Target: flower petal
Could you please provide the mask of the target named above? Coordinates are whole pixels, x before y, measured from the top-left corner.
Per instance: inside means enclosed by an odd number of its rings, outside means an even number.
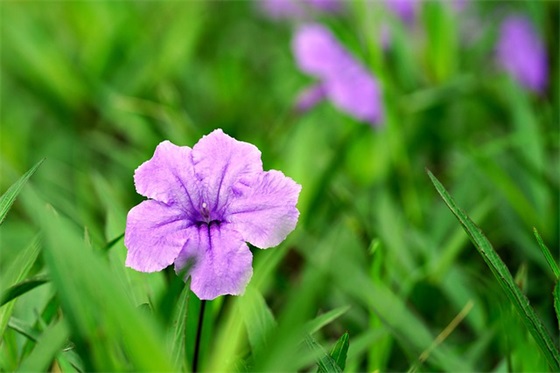
[[[227,210],[227,221],[235,225],[235,229],[243,235],[243,239],[260,248],[266,248],[275,246],[282,242],[291,231],[295,228],[299,215],[296,204],[302,187],[280,171],[272,170],[260,174],[251,185],[237,191],[239,195],[231,200]]]
[[[294,56],[299,67],[302,71],[314,76],[326,79],[334,75],[338,74],[339,66],[352,57],[347,52],[341,45],[329,29],[319,24],[305,24],[298,29],[292,44],[292,48]]]
[[[193,147],[192,154],[195,171],[204,191],[203,202],[209,206],[210,211],[220,215],[232,192],[236,185],[248,183],[257,173],[262,172],[261,154],[257,147],[251,144],[239,141],[223,133],[220,128],[205,136]],[[214,218],[220,220],[222,216],[214,216]]]
[[[326,98],[326,93],[323,84],[319,83],[306,88],[297,95],[295,107],[297,111],[302,113],[308,111]]]
[[[232,229],[231,225],[214,223],[209,225],[205,224],[189,228],[189,238],[175,263],[175,269],[178,274],[183,275],[185,279],[191,276],[191,289],[199,298],[209,300],[225,294],[238,295],[242,294],[252,275],[252,254],[239,233]]]
[[[186,229],[192,224],[185,215],[184,211],[168,206],[161,202],[151,200],[147,200],[132,208],[128,214],[126,226],[124,243],[128,250],[126,261],[126,266],[142,272],[152,272],[161,270],[174,262],[188,238]]]
[[[518,15],[512,15],[505,19],[500,28],[500,36],[497,46],[497,53],[498,61],[506,71],[510,73],[521,85],[536,92],[541,92],[546,88],[548,81],[548,75],[547,54],[545,46],[533,25],[528,19]]]
[[[164,141],[157,146],[152,158],[141,165],[136,169],[134,176],[136,189],[138,193],[152,199],[168,204],[178,203],[183,209],[195,214],[199,206],[199,190],[196,183],[191,154],[192,150],[186,146],[178,146],[168,141]]]
[[[419,6],[418,0],[385,0],[386,6],[405,23],[410,24],[414,23]]]
[[[341,68],[338,75],[332,77],[325,82],[325,89],[329,98],[336,107],[345,112],[360,120],[366,121],[374,125],[379,124],[382,119],[383,113],[381,95],[376,80],[365,68],[355,61],[349,61],[345,66]]]

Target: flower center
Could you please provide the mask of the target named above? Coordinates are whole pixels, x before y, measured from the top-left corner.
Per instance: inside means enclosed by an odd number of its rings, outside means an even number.
[[[200,212],[201,217],[199,221],[197,223],[198,226],[205,225],[212,226],[210,225],[214,224],[220,225],[221,221],[212,217],[211,211],[210,211],[206,202],[203,202],[201,205],[199,212]]]
[[[203,202],[201,207],[201,211],[200,211],[202,215],[205,220],[209,220],[210,216],[210,212],[206,203],[207,202]]]

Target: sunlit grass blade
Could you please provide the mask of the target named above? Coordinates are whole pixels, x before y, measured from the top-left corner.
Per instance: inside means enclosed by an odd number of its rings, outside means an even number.
[[[409,373],[413,373],[416,372],[423,362],[427,360],[431,352],[449,336],[457,327],[468,314],[475,304],[470,300],[448,325],[434,340],[432,344],[419,357],[417,361],[413,364],[409,370]]]
[[[30,244],[18,255],[4,275],[2,288],[4,285],[8,287],[18,283],[25,278],[38,257],[40,249],[39,238],[37,235]],[[4,331],[12,313],[15,302],[8,302],[7,304],[3,304],[0,308],[0,336],[4,336]]]
[[[45,159],[42,159],[37,163],[23,175],[20,179],[10,186],[10,187],[0,198],[0,224],[2,224],[8,212],[15,200],[17,196],[27,181],[36,171]]]
[[[533,228],[534,234],[536,238],[540,248],[555,277],[557,281],[560,280],[560,269],[558,265],[547,246],[544,243],[539,233],[536,228]]]
[[[190,278],[189,281],[184,287],[179,297],[174,311],[173,320],[169,333],[173,363],[176,368],[183,372],[188,365],[186,358],[186,349],[185,345],[186,339],[186,330],[188,310],[188,306],[190,290]]]
[[[4,291],[0,294],[0,307],[19,296],[24,294],[33,289],[48,282],[48,277],[43,275],[39,275],[34,277],[30,279],[25,280],[14,285],[10,287]]]
[[[554,297],[554,306],[558,322],[558,326],[560,330],[560,281],[557,281],[556,285],[555,285],[553,297]]]
[[[276,328],[276,321],[264,298],[260,292],[250,285],[245,292],[243,302],[240,303],[240,309],[244,319],[248,337],[252,349],[253,355],[259,355],[265,351],[267,344],[267,335],[268,337],[275,326]]]
[[[57,354],[62,350],[67,340],[69,331],[67,326],[64,320],[59,320],[45,330],[40,336],[34,349],[22,362],[17,371],[22,372],[33,372],[46,371],[55,359]]]
[[[83,363],[80,358],[74,350],[69,350],[65,349],[62,354],[59,355],[57,359],[58,359],[59,363],[63,361],[71,366],[75,371],[80,372],[86,372],[83,366]],[[70,369],[66,369],[63,365],[61,370],[64,372],[70,371]]]
[[[12,317],[8,323],[8,327],[26,337],[31,341],[36,342],[40,337],[40,333],[36,330],[30,325],[24,321],[18,318]]]
[[[384,282],[372,282],[370,274],[356,265],[363,259],[348,254],[353,250],[359,250],[359,246],[350,245],[349,231],[340,223],[333,222],[329,233],[318,242],[310,240],[309,245],[316,245],[321,248],[320,253],[324,255],[332,255],[328,262],[320,262],[320,257],[315,253],[311,254],[310,250],[302,251],[308,260],[318,266],[324,266],[325,271],[334,279],[342,291],[378,317],[386,330],[390,331],[392,337],[411,354],[419,354],[432,343],[434,337],[425,321],[415,313],[410,310],[406,302],[401,298]],[[445,344],[441,344],[430,357],[430,363],[439,368],[446,371],[473,370],[472,363],[461,358]],[[339,250],[341,243],[346,244],[345,251]]]
[[[133,305],[124,288],[124,284],[120,283],[107,262],[102,260],[86,245],[78,229],[65,219],[44,208],[43,204],[34,193],[29,193],[30,203],[44,232],[45,238],[44,259],[48,269],[52,284],[57,291],[65,317],[72,329],[73,341],[88,370],[114,371],[123,369],[161,371],[174,371],[166,348],[162,333],[156,329],[156,324]]]
[[[318,370],[317,368],[317,373],[326,373],[341,372],[343,371],[338,365],[334,359],[321,347],[313,337],[309,335],[305,338],[305,342],[309,349],[315,353],[320,353],[319,357],[317,360]]]
[[[548,333],[543,324],[529,303],[529,301],[516,285],[512,276],[505,264],[501,259],[483,233],[472,221],[463,210],[458,207],[453,199],[443,186],[431,172],[427,170],[429,176],[436,189],[449,208],[463,226],[466,232],[500,284],[507,296],[513,304],[519,315],[539,346],[550,367],[554,370],[560,370],[560,353]]]
[[[278,325],[267,337],[268,344],[265,353],[255,360],[255,364],[252,369],[256,371],[293,371],[300,370],[314,360],[317,355],[312,354],[315,350],[302,351],[301,344],[307,337],[306,322],[316,311],[313,306],[316,298],[321,291],[321,287],[325,282],[323,273],[315,271],[308,267],[302,275],[301,285],[291,293],[287,305],[277,317]]]
[[[104,246],[103,251],[108,251],[120,241],[124,236],[124,231],[122,234],[115,238],[110,241]]]
[[[320,315],[307,323],[307,328],[311,334],[316,332],[342,315],[347,312],[350,308],[350,306],[342,306],[337,308]]]
[[[332,358],[340,368],[343,372],[346,365],[347,354],[349,346],[349,333],[347,332],[342,335],[333,348],[330,354]]]

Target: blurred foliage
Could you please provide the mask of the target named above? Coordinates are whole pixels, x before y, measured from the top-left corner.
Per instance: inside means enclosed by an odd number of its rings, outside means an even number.
[[[314,370],[347,331],[349,339],[345,371],[402,371],[411,368],[430,371],[543,371],[549,369],[535,342],[466,235],[433,188],[424,170],[428,167],[481,228],[513,274],[520,272],[521,288],[558,345],[558,329],[552,294],[556,280],[532,233],[535,226],[557,262],[560,248],[560,176],[558,3],[552,2],[468,2],[460,13],[447,2],[423,2],[417,24],[407,26],[369,1],[349,1],[343,14],[314,14],[375,74],[383,89],[385,113],[383,126],[375,130],[346,116],[326,102],[303,114],[293,111],[295,97],[311,80],[298,71],[289,48],[296,21],[268,21],[250,1],[82,2],[1,2],[0,7],[1,78],[0,189],[3,193],[42,158],[46,158],[0,226],[0,289],[3,293],[14,284],[45,275],[51,280],[1,307],[0,367],[1,371],[32,370],[92,371],[173,369],[176,359],[192,362],[200,301],[182,292],[184,285],[171,270],[146,275],[124,267],[126,250],[121,239],[128,210],[143,199],[134,192],[133,169],[152,156],[155,146],[165,139],[188,147],[215,128],[260,147],[265,169],[279,169],[302,185],[299,226],[278,249],[254,250],[254,275],[244,297],[222,297],[207,304],[201,347],[201,369],[215,371]],[[496,66],[493,54],[500,18],[519,11],[532,19],[548,47],[550,73],[549,88],[541,95],[525,91]],[[434,340],[471,301],[474,305],[461,323],[433,349]],[[377,25],[387,20],[392,44],[383,48]],[[309,335],[320,348],[306,348]],[[184,339],[177,324],[186,325]]]

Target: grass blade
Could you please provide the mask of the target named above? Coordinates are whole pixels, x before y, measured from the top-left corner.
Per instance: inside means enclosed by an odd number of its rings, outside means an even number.
[[[10,186],[10,187],[0,198],[0,225],[3,222],[8,212],[15,200],[17,196],[27,181],[35,172],[45,159],[43,158],[24,174],[20,179]]]
[[[8,327],[26,337],[31,341],[36,342],[40,337],[40,333],[30,325],[24,321],[18,318],[12,317],[8,323]]]
[[[12,300],[43,284],[47,283],[49,281],[46,276],[40,275],[41,276],[36,276],[30,279],[25,280],[14,285],[10,287],[4,291],[0,294],[0,307]]]
[[[73,340],[84,361],[87,370],[95,370],[112,371],[128,369],[140,371],[173,371],[169,354],[165,347],[165,343],[154,322],[135,307],[127,295],[123,284],[117,282],[107,263],[86,245],[79,231],[65,218],[55,215],[43,207],[44,204],[35,193],[28,193],[29,197],[45,236],[44,258],[52,283],[58,294],[65,317],[72,329]],[[122,350],[126,355],[116,353]]]
[[[505,264],[501,259],[483,233],[467,215],[465,212],[458,207],[453,199],[443,186],[431,172],[427,170],[429,176],[437,191],[450,209],[462,225],[471,240],[489,267],[503,289],[507,296],[513,304],[519,315],[539,346],[550,367],[555,371],[560,370],[560,354],[544,326],[529,303],[529,301],[516,285],[512,276]]]
[[[541,237],[536,228],[533,228],[534,234],[536,238],[540,248],[556,279],[557,281],[560,280],[560,269],[547,246],[544,243]]]
[[[64,346],[67,340],[69,332],[64,320],[60,320],[48,327],[42,334],[38,340],[36,346],[33,350],[22,362],[17,371],[22,372],[33,372],[46,371]]]
[[[2,285],[11,286],[21,281],[25,278],[35,262],[39,254],[40,249],[39,238],[37,235],[30,244],[19,254],[11,265],[2,281]],[[5,303],[0,308],[0,336],[4,336],[4,332],[12,313],[15,302],[15,298],[14,301]]]
[[[337,342],[331,351],[330,355],[343,372],[345,368],[346,362],[349,345],[349,332],[345,332]]]
[[[248,337],[252,348],[253,355],[258,356],[265,351],[271,333],[276,326],[276,321],[263,296],[258,290],[251,286],[246,289],[244,296],[244,300],[240,304],[240,309],[244,319]]]
[[[309,334],[305,339],[305,341],[310,350],[316,353],[320,353],[320,357],[317,361],[318,368],[316,373],[334,373],[332,372],[341,373],[342,370],[331,356],[325,352],[321,345],[319,345],[315,339]]]
[[[172,324],[169,333],[173,362],[176,368],[181,371],[185,371],[185,369],[188,365],[186,358],[186,345],[185,347],[186,336],[187,314],[190,290],[190,278],[188,283],[186,283],[180,295],[176,305]]]
[[[554,295],[553,293],[554,301],[554,307],[556,312],[556,316],[558,321],[559,330],[560,328],[560,282],[557,282],[554,289]]]
[[[342,315],[347,312],[350,308],[350,306],[342,306],[325,313],[308,322],[307,327],[311,334],[316,332]]]

